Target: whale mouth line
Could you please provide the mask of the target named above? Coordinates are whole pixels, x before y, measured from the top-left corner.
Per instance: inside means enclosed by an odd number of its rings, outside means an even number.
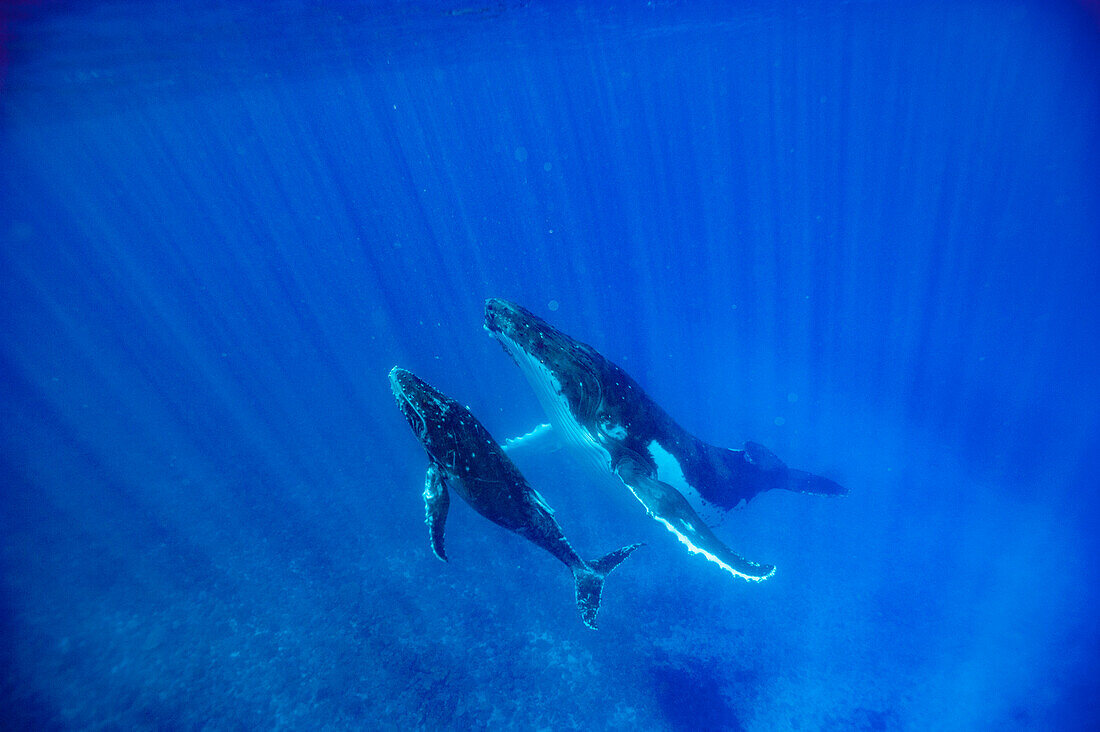
[[[391,389],[394,395],[415,414],[420,423],[419,429],[414,427],[414,431],[422,441],[426,441],[428,437],[427,419],[423,411],[409,395],[405,386],[400,383],[400,373],[409,373],[395,368],[391,373]]]

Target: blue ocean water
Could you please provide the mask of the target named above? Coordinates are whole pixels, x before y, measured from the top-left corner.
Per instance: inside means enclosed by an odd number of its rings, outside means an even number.
[[[0,705],[7,729],[604,729],[693,730],[1094,729],[1099,668],[1100,438],[1100,23],[1095,12],[1071,2],[645,2],[445,0],[253,3],[123,1],[4,4],[0,82]],[[585,558],[644,540],[647,544],[608,578],[598,632],[581,625],[568,573],[551,556],[454,502],[447,528],[449,564],[431,556],[421,495],[427,458],[395,407],[385,375],[401,364],[468,406],[499,440],[526,432],[544,417],[522,374],[480,327],[484,300],[514,299],[621,365],[684,427],[713,444],[765,443],[791,465],[827,475],[851,490],[843,499],[767,492],[735,512],[716,530],[736,551],[779,568],[766,583],[742,583],[684,549],[613,479],[600,480],[558,452],[516,460]]]

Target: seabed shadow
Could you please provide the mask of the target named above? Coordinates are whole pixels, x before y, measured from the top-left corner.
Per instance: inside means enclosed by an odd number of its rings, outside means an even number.
[[[743,727],[724,689],[729,677],[719,671],[717,664],[712,661],[688,657],[680,657],[673,659],[665,659],[652,669],[654,695],[659,708],[673,730],[703,732],[739,732]]]

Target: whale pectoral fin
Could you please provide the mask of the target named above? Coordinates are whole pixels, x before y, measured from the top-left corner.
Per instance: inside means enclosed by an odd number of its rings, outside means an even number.
[[[542,453],[554,452],[561,448],[562,444],[558,434],[549,423],[543,423],[524,435],[506,440],[501,446],[503,450],[511,456],[521,452]]]
[[[444,528],[449,506],[449,495],[439,467],[433,464],[428,469],[426,476],[423,496],[425,503],[426,522],[430,531],[430,542],[433,553],[442,561],[447,561],[444,549]]]
[[[789,469],[786,489],[796,492],[818,495],[837,496],[847,495],[848,489],[827,478],[801,470]]]
[[[769,577],[776,571],[774,566],[752,562],[734,552],[717,537],[698,516],[684,497],[671,486],[650,476],[647,470],[633,461],[625,460],[615,469],[619,477],[646,508],[649,515],[660,522],[694,553],[701,553],[707,558],[735,576],[752,581],[759,581]]]

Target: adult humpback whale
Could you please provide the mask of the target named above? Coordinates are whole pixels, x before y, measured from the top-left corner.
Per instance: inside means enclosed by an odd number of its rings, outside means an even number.
[[[493,522],[522,536],[559,559],[572,571],[576,587],[576,601],[584,623],[594,630],[605,577],[642,544],[624,547],[592,562],[584,561],[569,544],[547,503],[529,484],[512,462],[470,411],[406,370],[395,367],[389,374],[390,384],[398,405],[426,451],[430,461],[423,494],[432,550],[439,559],[447,561],[443,546],[445,522],[449,505],[448,485],[479,513]]]
[[[847,490],[832,481],[804,471],[791,469],[763,445],[748,441],[740,451],[711,445],[685,431],[625,372],[588,345],[575,340],[518,305],[494,297],[485,303],[485,329],[498,340],[525,373],[551,422],[542,426],[509,445],[552,439],[577,447],[601,468],[617,475],[654,518],[666,526],[694,553],[700,553],[734,575],[758,582],[774,573],[774,566],[754,563],[733,552],[709,528],[696,511],[723,513],[761,492],[775,488],[827,495],[843,495]]]

